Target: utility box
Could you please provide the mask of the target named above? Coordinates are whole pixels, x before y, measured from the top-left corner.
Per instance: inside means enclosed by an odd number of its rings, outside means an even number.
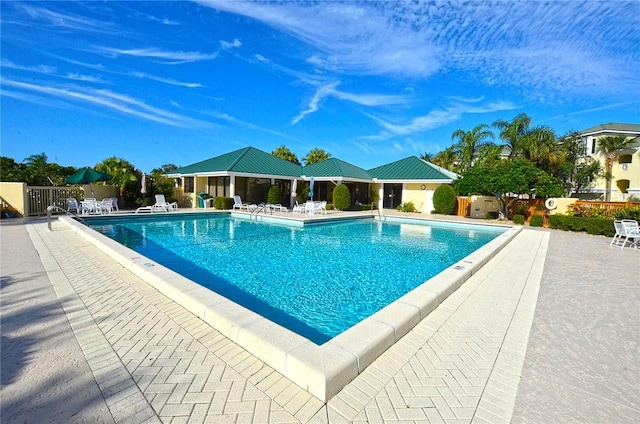
[[[197,197],[198,207],[201,208],[206,208],[206,202],[210,200],[207,200],[212,198],[212,196],[207,193],[202,193],[204,192],[200,193],[197,193]]]

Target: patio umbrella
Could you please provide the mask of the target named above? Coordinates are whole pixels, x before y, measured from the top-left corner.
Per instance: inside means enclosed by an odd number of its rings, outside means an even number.
[[[140,190],[142,194],[146,194],[147,192],[147,188],[146,186],[147,182],[147,178],[145,173],[142,173],[141,184],[141,190]]]
[[[309,195],[311,199],[312,201],[313,199],[313,197],[314,179],[315,178],[311,177],[310,182]]]
[[[91,186],[91,182],[106,181],[110,180],[113,178],[111,175],[97,171],[93,169],[87,167],[65,178],[65,183],[70,184],[89,184],[93,196],[93,189]]]
[[[291,191],[291,197],[293,198],[297,196],[297,179],[294,179],[292,184]]]

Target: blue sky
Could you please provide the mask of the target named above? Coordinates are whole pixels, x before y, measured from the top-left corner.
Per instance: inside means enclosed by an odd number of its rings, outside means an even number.
[[[608,122],[640,123],[640,2],[400,2],[220,2],[216,1],[130,2],[1,2],[1,155],[21,161],[32,154],[46,153],[51,161],[67,166],[92,166],[110,156],[122,157],[144,172],[168,163],[182,166],[250,145],[268,152],[284,144],[301,158],[316,146],[343,160],[367,169],[412,155],[436,153],[450,145],[453,131],[528,113],[535,125],[549,125],[559,134]]]

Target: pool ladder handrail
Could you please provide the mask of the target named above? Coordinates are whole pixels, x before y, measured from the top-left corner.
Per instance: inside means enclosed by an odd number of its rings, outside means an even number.
[[[258,214],[262,211],[266,216],[266,212],[267,208],[265,203],[263,202],[259,204],[254,210],[250,211],[250,222],[255,213],[256,221],[257,222],[258,220]]]
[[[376,205],[375,210],[377,211],[378,215],[380,221],[386,221],[386,216],[382,215],[378,206],[376,202],[372,202],[371,204],[371,208],[373,212],[374,206],[375,205]]]
[[[50,231],[52,230],[51,225],[51,219],[52,213],[54,210],[58,210],[64,212],[68,215],[74,216],[74,217],[82,222],[86,225],[86,221],[78,215],[72,213],[68,210],[63,208],[62,207],[55,204],[51,204],[53,205],[48,206],[46,210],[47,212],[47,218],[48,228]]]

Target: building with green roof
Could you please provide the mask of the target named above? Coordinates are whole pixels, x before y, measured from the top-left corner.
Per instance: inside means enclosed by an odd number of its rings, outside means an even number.
[[[452,183],[458,175],[413,156],[369,170],[364,169],[337,158],[332,158],[305,166],[294,164],[252,147],[247,147],[182,167],[167,175],[176,179],[183,202],[193,207],[198,206],[198,196],[225,197],[240,196],[243,202],[256,204],[265,202],[269,188],[274,185],[281,188],[281,205],[292,206],[296,201],[305,202],[308,198],[310,180],[314,180],[313,200],[324,200],[331,202],[334,187],[342,183],[350,189],[353,204],[368,204],[383,199],[381,207],[396,208],[401,202],[412,201],[419,210],[427,213],[432,210],[432,194],[438,185]],[[296,181],[296,198],[290,195]]]

